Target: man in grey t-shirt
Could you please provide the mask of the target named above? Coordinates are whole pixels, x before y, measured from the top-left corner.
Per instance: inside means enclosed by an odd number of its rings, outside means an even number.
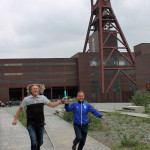
[[[64,97],[61,101],[58,101],[54,103],[53,103],[47,99],[44,95],[38,95],[42,93],[43,93],[45,88],[43,85],[39,84],[32,84],[27,87],[29,96],[25,97],[21,105],[17,111],[13,121],[12,124],[15,125],[17,124],[17,120],[22,110],[26,107],[27,109],[27,129],[29,133],[31,141],[31,150],[40,150],[40,147],[43,143],[44,125],[45,121],[44,116],[44,105],[48,105],[50,107],[55,107],[62,103],[65,99]]]

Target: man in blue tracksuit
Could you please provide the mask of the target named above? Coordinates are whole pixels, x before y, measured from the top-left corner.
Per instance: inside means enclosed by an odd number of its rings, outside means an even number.
[[[88,112],[90,112],[97,117],[103,119],[105,119],[105,117],[101,114],[88,103],[84,102],[84,93],[85,92],[81,91],[77,93],[77,96],[78,102],[76,102],[72,104],[69,107],[68,100],[65,101],[65,110],[68,112],[73,111],[73,115],[74,129],[76,137],[75,138],[73,141],[73,143],[72,150],[76,150],[76,146],[79,142],[78,150],[82,150],[85,144],[86,139],[88,130]]]

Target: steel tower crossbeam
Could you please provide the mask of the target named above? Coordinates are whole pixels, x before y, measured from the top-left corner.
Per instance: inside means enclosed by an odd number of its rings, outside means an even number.
[[[84,53],[90,51],[86,49],[89,43],[89,38],[91,34],[91,32],[93,33],[97,31],[98,31],[99,51],[100,64],[101,64],[100,68],[101,74],[101,89],[102,94],[107,94],[113,83],[117,77],[120,71],[121,72],[129,79],[129,80],[135,84],[137,83],[123,70],[135,70],[135,60],[133,54],[130,49],[128,44],[126,40],[122,30],[117,19],[111,6],[110,0],[97,0],[95,4],[93,0],[91,0],[91,15],[87,32],[84,46],[83,51]],[[109,68],[106,66],[108,61],[109,61],[114,52],[118,52],[131,66],[125,67],[121,67],[119,66],[116,68],[111,67]],[[104,77],[105,79],[104,72],[106,70],[114,70],[114,68],[117,72],[112,80],[110,84],[106,89],[104,81],[105,83]],[[118,46],[118,43],[116,47],[110,46],[105,46],[105,45],[110,37],[112,35],[121,46]],[[106,62],[104,62],[104,51],[107,49],[112,49],[110,53],[107,58]],[[122,50],[126,50],[126,51],[129,57],[129,58],[119,51]],[[106,36],[105,40],[103,39],[104,35],[104,33],[108,33],[107,38]]]

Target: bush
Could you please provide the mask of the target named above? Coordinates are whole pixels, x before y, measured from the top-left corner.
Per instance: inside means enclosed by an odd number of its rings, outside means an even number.
[[[62,118],[66,121],[72,124],[73,122],[73,112],[69,112],[63,111],[63,115]]]
[[[94,115],[90,113],[88,114],[89,122],[89,127],[88,125],[89,131],[93,131],[100,130],[103,128],[102,120],[99,118],[94,116]]]
[[[145,108],[145,113],[150,114],[150,106],[148,107]]]
[[[25,127],[27,127],[27,118],[26,109],[24,109],[21,113],[18,118],[19,122]]]
[[[134,96],[132,96],[132,103],[137,106],[145,106],[143,107],[148,108],[150,104],[150,92],[149,92],[145,90],[139,90],[138,92],[137,90]]]
[[[64,111],[63,114],[62,118],[66,121],[70,123],[73,123],[73,112],[68,112]],[[74,99],[70,101],[69,100],[69,105],[70,105],[75,102],[77,102],[77,98]]]
[[[138,145],[140,143],[138,141],[133,138],[135,137],[130,136],[128,139],[126,135],[123,135],[123,138],[121,140],[121,146],[126,147],[134,147]]]

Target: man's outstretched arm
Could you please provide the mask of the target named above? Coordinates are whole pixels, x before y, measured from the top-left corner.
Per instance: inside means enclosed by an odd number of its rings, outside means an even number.
[[[20,106],[16,113],[15,117],[14,118],[14,122],[13,120],[12,124],[15,125],[17,124],[17,120],[20,114],[23,109],[21,106]]]
[[[65,98],[65,97],[61,99],[61,100],[54,103],[51,102],[51,100],[48,104],[49,107],[55,107],[62,103],[63,101],[64,103]]]

